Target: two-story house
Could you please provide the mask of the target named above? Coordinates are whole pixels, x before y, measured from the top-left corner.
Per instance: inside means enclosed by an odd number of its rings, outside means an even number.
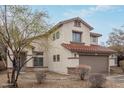
[[[57,24],[50,30],[45,34],[49,33],[49,34],[48,38],[44,38],[41,40],[36,41],[42,44],[41,45],[40,48],[38,45],[34,44],[31,45],[35,47],[31,50],[27,50],[28,52],[27,51],[25,55],[23,53],[23,56],[27,58],[30,57],[27,55],[34,55],[34,58],[27,63],[26,66],[26,67],[30,68],[39,67],[48,67],[48,70],[60,73],[67,74],[72,73],[75,68],[81,64],[86,64],[91,66],[91,72],[96,72],[100,73],[104,72],[108,72],[109,70],[110,65],[109,58],[110,55],[115,53],[116,52],[108,48],[98,45],[98,38],[103,35],[96,33],[90,31],[93,30],[93,27],[92,27],[87,23],[80,18],[78,17],[67,20],[63,21],[62,21]],[[8,58],[8,67],[11,67],[11,65]]]

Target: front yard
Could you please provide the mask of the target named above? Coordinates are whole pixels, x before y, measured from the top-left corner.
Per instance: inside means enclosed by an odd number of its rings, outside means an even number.
[[[47,76],[45,81],[41,84],[38,84],[35,77],[35,73],[33,72],[24,72],[26,73],[21,73],[19,78],[18,83],[20,88],[88,88],[90,87],[90,83],[88,81],[84,81],[80,80],[80,78],[76,76],[68,75],[64,75],[51,72],[47,72]],[[107,81],[105,85],[103,86],[111,88],[118,87],[124,87],[124,84],[116,83],[108,81]],[[2,85],[6,83],[7,79],[6,73],[4,72],[2,73],[0,73],[0,87],[2,87]]]

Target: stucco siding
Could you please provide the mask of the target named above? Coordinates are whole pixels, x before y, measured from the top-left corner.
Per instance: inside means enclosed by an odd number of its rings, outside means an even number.
[[[72,32],[73,30],[76,31],[82,32],[82,37],[81,35],[82,39],[82,41],[81,39],[82,43],[85,43],[86,45],[90,45],[90,32],[88,31],[90,31],[85,25],[81,24],[81,27],[74,27],[74,22],[70,22],[70,23],[63,24],[62,29],[62,34],[64,37],[63,38],[63,42],[66,43],[70,43],[71,40],[72,42]]]
[[[98,37],[95,37],[97,41],[95,42],[94,43],[93,38],[94,37],[90,36],[90,43],[96,45],[98,45]]]
[[[74,20],[72,21],[66,22],[62,24],[59,25],[59,27],[52,28],[56,30],[52,30],[48,36],[49,37],[45,37],[31,43],[33,47],[29,49],[27,48],[24,49],[25,52],[26,50],[27,56],[26,58],[28,59],[32,56],[38,56],[33,54],[34,51],[43,52],[43,56],[41,53],[40,57],[43,57],[43,66],[47,66],[49,71],[53,71],[59,73],[68,74],[68,67],[72,68],[75,67],[79,66],[79,54],[77,53],[72,52],[65,48],[60,44],[65,43],[69,44],[73,42],[73,31],[81,32],[81,42],[77,42],[79,43],[83,43],[90,46],[90,44],[98,44],[98,42],[94,43],[93,41],[92,43],[92,37],[90,35],[90,30],[87,26],[82,23],[81,22],[81,27],[75,27],[74,24]],[[60,61],[58,62],[54,62],[53,60],[53,56],[56,55],[60,55]],[[34,61],[32,58],[26,65],[26,67],[34,67],[33,63]],[[7,57],[8,67],[12,67],[12,65],[8,57],[7,55]],[[59,32],[59,38],[53,38],[53,34],[57,36],[56,32]],[[109,66],[114,65],[113,62],[113,60],[109,60]],[[13,55],[10,56],[13,57]]]
[[[47,67],[48,66],[48,62],[49,56],[48,57],[49,53],[48,55],[48,50],[50,46],[48,43],[48,41],[47,37],[40,39],[36,41],[34,41],[36,42],[31,44],[35,47],[33,51],[43,52],[43,66]],[[32,66],[33,66],[33,65],[32,64]]]
[[[51,71],[57,72],[65,74],[67,74],[67,67],[74,67],[78,66],[79,62],[79,60],[77,59],[69,59],[69,57],[73,57],[74,54],[68,50],[66,49],[62,46],[60,45],[63,43],[70,43],[70,42],[72,39],[72,25],[73,27],[72,22],[71,24],[67,24],[62,26],[58,29],[55,31],[54,32],[55,34],[58,30],[60,33],[60,38],[53,41],[52,39],[53,35],[53,32],[49,37],[49,41],[48,43],[50,44],[49,53],[49,60],[48,69]],[[57,55],[58,53],[60,56],[60,62],[53,62],[53,55]]]
[[[114,53],[113,55],[110,55],[109,58],[109,66],[117,66],[117,57]]]
[[[59,47],[59,49],[53,49],[54,51],[53,53],[52,48],[49,54],[49,63],[48,67],[50,71],[59,72],[60,73],[67,74],[67,67],[74,67],[78,66],[79,62],[78,59],[72,60],[74,59],[69,59],[67,58],[72,57],[72,53],[71,52],[67,50],[62,47]],[[55,55],[58,54],[60,55],[60,62],[53,62],[53,55]]]
[[[31,58],[32,56],[32,50],[30,49],[26,49],[27,53],[27,57],[26,58],[27,60]],[[26,63],[26,67],[33,67],[33,58]]]

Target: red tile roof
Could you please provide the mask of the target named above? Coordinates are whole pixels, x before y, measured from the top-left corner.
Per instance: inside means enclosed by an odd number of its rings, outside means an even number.
[[[105,47],[97,45],[93,45],[87,46],[83,44],[81,44],[75,43],[77,44],[73,43],[69,44],[62,43],[62,46],[69,50],[73,52],[78,52],[82,53],[80,52],[85,53],[107,53],[105,54],[117,53],[115,51]]]

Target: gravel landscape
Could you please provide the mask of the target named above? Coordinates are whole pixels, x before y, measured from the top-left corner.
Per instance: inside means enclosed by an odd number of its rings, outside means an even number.
[[[43,83],[39,84],[38,84],[36,79],[35,76],[35,72],[23,72],[25,73],[21,73],[18,81],[19,87],[20,88],[88,88],[90,87],[90,83],[86,80],[85,81],[81,80],[80,79],[78,76],[70,75],[64,75],[52,72],[47,72],[47,74],[46,78]],[[109,80],[109,81],[106,82],[103,87],[108,88],[119,88],[124,87],[124,83],[117,83],[116,81],[116,83]],[[6,72],[2,72],[1,74],[0,72],[0,87],[2,87],[2,85],[6,84],[7,78]]]

